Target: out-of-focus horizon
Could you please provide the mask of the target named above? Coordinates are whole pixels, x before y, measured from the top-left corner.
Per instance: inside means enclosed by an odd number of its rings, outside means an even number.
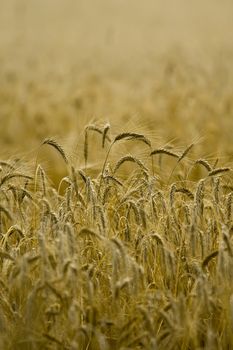
[[[129,130],[148,133],[154,137],[154,145],[160,147],[173,140],[178,144],[184,144],[204,138],[203,153],[208,156],[229,155],[233,147],[231,132],[233,128],[233,110],[232,93],[233,71],[232,66],[233,48],[232,23],[233,1],[199,0],[147,1],[131,0],[100,0],[96,1],[84,0],[10,0],[1,0],[0,27],[0,154],[5,158],[37,148],[45,137],[55,137],[72,152],[79,155],[82,164],[83,130],[88,123],[102,124],[110,122],[114,132]]]
[[[61,68],[67,64],[80,63],[86,61],[96,68],[99,63],[112,68],[126,65],[130,67],[138,65],[141,67],[155,56],[159,56],[175,48],[179,48],[192,55],[200,55],[205,54],[212,50],[225,51],[231,51],[233,47],[232,24],[233,5],[231,1],[224,0],[220,2],[215,0],[197,1],[176,0],[170,1],[160,1],[147,0],[143,2],[138,0],[100,0],[96,1],[84,0],[75,1],[71,0],[33,0],[29,1],[23,0],[1,0],[0,25],[0,40],[1,58],[4,57],[8,61],[25,63],[25,59],[35,60],[45,65],[45,59],[49,59],[53,66],[57,64]]]

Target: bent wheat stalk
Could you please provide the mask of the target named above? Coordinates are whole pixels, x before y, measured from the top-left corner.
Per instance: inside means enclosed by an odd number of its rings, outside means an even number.
[[[142,134],[135,133],[129,132],[124,132],[126,133],[121,133],[117,135],[113,141],[111,143],[107,152],[103,165],[100,177],[100,181],[98,191],[98,196],[99,196],[105,171],[107,162],[112,148],[114,145],[116,143],[122,140],[134,140],[143,142],[145,144],[151,148],[151,143],[149,139],[147,138]]]
[[[120,167],[123,163],[128,162],[132,162],[136,164],[142,169],[143,169],[143,170],[148,172],[148,170],[142,162],[141,160],[131,155],[126,155],[128,156],[125,156],[121,158],[120,159],[115,166],[114,170],[113,171],[114,175],[116,172]]]
[[[62,157],[66,164],[67,162],[68,164],[68,160],[67,158],[64,150],[61,145],[58,144],[55,140],[49,138],[45,139],[42,143],[42,147],[44,145],[49,145],[56,149]]]
[[[231,168],[227,167],[221,167],[223,168],[218,168],[213,170],[209,172],[208,176],[211,177],[209,176],[213,176],[228,172],[229,171],[231,171]]]
[[[194,145],[193,143],[189,145],[183,152],[179,157],[177,162],[174,167],[170,175],[168,181],[168,185],[170,182],[171,178],[173,175],[176,169],[179,164],[186,156],[190,151],[193,147]]]

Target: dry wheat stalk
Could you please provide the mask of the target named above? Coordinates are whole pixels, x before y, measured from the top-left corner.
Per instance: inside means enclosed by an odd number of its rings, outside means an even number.
[[[162,238],[158,233],[152,232],[150,235],[150,237],[154,238],[157,242],[159,244],[163,247],[165,246],[164,242]]]
[[[114,169],[113,171],[114,175],[115,173],[120,167],[123,163],[128,162],[133,162],[137,164],[141,169],[147,172],[148,172],[148,170],[142,162],[141,160],[131,155],[126,155],[119,159],[119,160],[116,164]]]
[[[180,187],[182,188],[177,188],[176,191],[176,193],[182,193],[186,195],[191,199],[194,199],[194,196],[192,192],[186,188],[184,187]]]
[[[85,167],[86,167],[88,156],[88,131],[90,131],[91,130],[96,132],[102,135],[102,130],[98,127],[94,125],[90,124],[91,125],[86,126],[85,130],[84,143],[84,153]]]
[[[103,237],[99,235],[99,234],[92,230],[87,228],[82,228],[78,233],[78,235],[82,236],[85,235],[91,235],[89,236],[95,237],[101,240],[103,239]]]
[[[227,221],[229,222],[231,221],[232,211],[233,194],[233,193],[232,191],[229,195],[228,193],[227,200],[227,204],[226,213]]]
[[[219,252],[219,250],[216,250],[214,251],[207,256],[203,261],[202,264],[202,268],[208,267],[207,266],[211,260],[217,256],[218,256]]]
[[[139,210],[137,204],[134,200],[130,200],[127,202],[129,205],[129,213],[131,208],[132,209],[134,213],[135,220],[138,225],[140,224],[140,219]],[[128,218],[128,215],[127,216]]]
[[[184,151],[179,158],[178,161],[179,162],[183,159],[184,159],[185,156],[189,153],[192,148],[193,148],[194,144],[193,143],[189,145]]]
[[[43,195],[45,198],[46,194],[46,186],[45,179],[46,177],[44,169],[40,166],[40,163],[38,166],[38,171],[40,174],[40,175],[42,182]]]
[[[166,149],[167,148],[159,148],[161,149],[156,149],[151,152],[150,155],[163,154],[170,155],[168,156],[174,157],[179,159],[179,155],[174,152],[171,151]]]
[[[104,127],[103,132],[102,144],[102,148],[104,148],[106,139],[107,137],[107,133],[109,132],[110,128],[110,124],[106,124]],[[110,142],[110,139],[109,140]]]
[[[0,206],[0,213],[3,212],[6,216],[8,219],[12,220],[13,218],[11,212],[6,208],[1,205]]]
[[[68,163],[68,159],[67,158],[64,150],[62,146],[58,144],[58,142],[52,139],[49,138],[45,139],[42,143],[42,145],[49,145],[56,149],[60,154],[65,162],[66,163]]]
[[[85,184],[87,183],[87,177],[85,173],[80,169],[78,172]]]
[[[207,171],[210,172],[212,171],[212,167],[207,160],[203,159],[199,159],[195,161],[195,164],[199,164],[204,166]]]
[[[14,170],[15,168],[10,162],[4,161],[0,161],[0,166],[3,167],[9,168],[10,170]]]
[[[122,280],[118,281],[115,285],[114,292],[114,297],[116,300],[119,296],[120,291],[127,286],[132,282],[132,279],[128,277],[127,277]]]
[[[151,143],[149,139],[147,138],[142,134],[135,133],[131,132],[127,132],[119,134],[115,137],[115,138],[113,142],[115,143],[122,140],[137,140],[141,141],[150,147],[151,147]]]
[[[175,197],[175,194],[177,190],[176,184],[172,184],[171,186],[169,195],[170,203],[171,208],[173,208],[174,201]]]
[[[218,178],[214,179],[214,190],[213,188],[214,195],[214,199],[216,204],[218,205],[220,200],[219,196],[220,180],[221,179]]]
[[[203,212],[203,200],[204,196],[205,184],[203,179],[201,179],[198,184],[197,187],[194,199],[196,206],[196,208],[198,215],[202,216]]]
[[[227,167],[221,167],[223,168],[218,168],[213,170],[209,172],[208,176],[213,176],[224,173],[231,171],[231,168]]]
[[[124,184],[115,177],[110,175],[106,175],[105,174],[104,179],[106,182],[112,181],[117,184],[121,186],[124,186],[122,185]]]
[[[3,184],[11,179],[16,178],[20,178],[18,179],[22,178],[30,180],[34,179],[30,176],[25,174],[17,173],[11,173],[6,175],[1,179],[0,183],[0,187],[4,185]]]
[[[85,168],[86,168],[88,156],[88,129],[85,129],[84,142],[84,156]]]
[[[73,166],[71,166],[71,182],[74,189],[77,200],[79,197],[79,192],[78,187],[76,174],[75,170]]]
[[[102,147],[104,148],[105,143],[106,139],[110,142],[111,141],[108,135],[107,134],[110,128],[110,125],[108,124],[105,125],[104,130],[93,124],[88,124],[85,129],[84,140],[84,154],[85,168],[86,168],[88,156],[88,151],[89,153],[88,146],[88,132],[90,131],[94,131],[102,135]]]

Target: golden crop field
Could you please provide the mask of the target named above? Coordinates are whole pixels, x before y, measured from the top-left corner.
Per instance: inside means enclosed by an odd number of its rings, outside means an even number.
[[[0,350],[233,350],[233,64],[233,3],[229,0],[173,0],[116,0],[0,0],[1,9],[0,16]]]

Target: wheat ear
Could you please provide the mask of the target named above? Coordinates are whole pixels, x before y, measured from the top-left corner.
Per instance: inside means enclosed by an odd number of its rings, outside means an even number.
[[[64,150],[61,145],[58,144],[55,140],[49,138],[45,139],[42,143],[42,145],[49,145],[56,149],[62,157],[66,164],[67,162],[68,164],[68,161]]]

